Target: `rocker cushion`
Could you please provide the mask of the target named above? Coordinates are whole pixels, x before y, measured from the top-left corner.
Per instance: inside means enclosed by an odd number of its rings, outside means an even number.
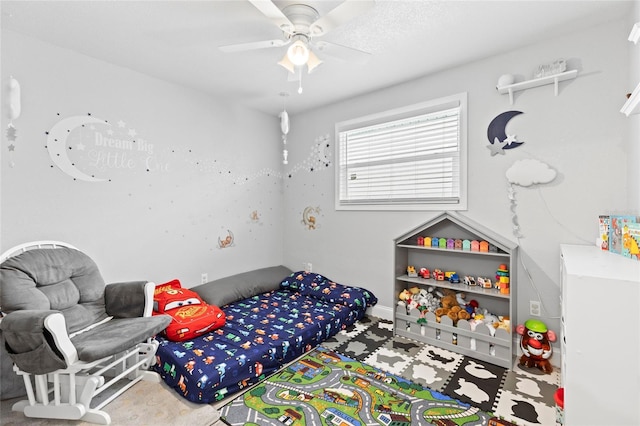
[[[0,304],[4,313],[27,309],[36,310],[58,310],[64,315],[68,330],[71,334],[107,317],[104,298],[105,282],[93,260],[80,251],[68,248],[58,248],[54,249],[35,249],[10,258],[3,262],[0,268],[0,281],[2,281],[2,290]]]
[[[131,348],[143,341],[151,334],[158,334],[170,323],[171,317],[162,314],[161,316],[130,318],[115,318],[90,330],[75,336],[71,340],[77,351],[79,360],[86,362],[91,362],[123,351]]]

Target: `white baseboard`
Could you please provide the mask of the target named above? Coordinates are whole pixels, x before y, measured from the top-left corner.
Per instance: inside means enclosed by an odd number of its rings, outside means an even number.
[[[393,321],[394,317],[394,313],[392,308],[379,305],[377,305],[368,309],[367,312],[373,316],[387,320]]]

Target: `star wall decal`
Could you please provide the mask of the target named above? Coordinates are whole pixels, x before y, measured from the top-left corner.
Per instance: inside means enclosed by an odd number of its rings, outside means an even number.
[[[504,148],[507,144],[506,145],[506,140],[501,142],[496,138],[493,143],[487,146],[487,147],[491,152],[491,156],[494,156],[498,154],[503,155],[505,155]]]

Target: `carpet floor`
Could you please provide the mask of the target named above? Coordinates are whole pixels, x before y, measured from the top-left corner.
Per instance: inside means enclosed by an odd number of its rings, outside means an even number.
[[[211,426],[220,416],[213,406],[205,404],[194,404],[181,397],[162,383],[140,381],[102,409],[111,416],[111,425],[142,426],[150,425],[177,426],[187,425],[192,426]],[[60,426],[65,425],[88,426],[94,424],[81,421],[61,420],[30,418],[26,417],[20,412],[11,411],[11,406],[16,402],[26,398],[22,397],[2,401],[0,415],[0,424],[4,426],[22,425],[39,426]]]

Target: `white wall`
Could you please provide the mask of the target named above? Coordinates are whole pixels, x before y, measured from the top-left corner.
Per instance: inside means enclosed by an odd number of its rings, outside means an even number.
[[[11,153],[6,138],[2,140],[0,250],[28,240],[48,238],[69,241],[96,258],[107,280],[146,278],[161,281],[179,277],[187,286],[198,283],[202,272],[208,272],[210,279],[257,267],[282,263],[295,269],[310,261],[315,270],[341,282],[368,287],[380,298],[381,307],[393,307],[393,239],[434,216],[434,212],[338,212],[333,209],[334,163],[324,164],[334,160],[333,123],[466,90],[469,95],[469,217],[514,240],[505,172],[518,159],[537,158],[558,170],[558,178],[550,184],[532,188],[516,188],[517,214],[524,238],[520,239],[522,258],[533,281],[521,266],[517,278],[520,322],[528,317],[528,300],[537,298],[532,282],[541,294],[550,328],[559,330],[559,243],[591,244],[597,236],[597,214],[638,209],[638,198],[628,180],[638,159],[637,122],[620,115],[621,95],[628,92],[629,71],[638,70],[629,61],[629,22],[616,22],[515,51],[292,117],[289,139],[290,163],[284,170],[284,186],[281,177],[278,119],[232,105],[224,104],[204,95],[6,31],[2,31],[2,90],[11,74],[22,83],[22,114],[14,123],[18,135]],[[155,159],[169,165],[167,171],[147,171],[138,164],[133,169],[95,169],[97,175],[110,178],[112,182],[92,183],[75,180],[55,166],[45,146],[48,131],[61,119],[89,113],[115,124],[121,119],[141,137],[154,144]],[[499,75],[509,72],[527,79],[536,66],[561,57],[567,58],[570,67],[579,69],[578,79],[561,84],[559,96],[554,98],[551,85],[517,93],[514,106],[494,89]],[[485,128],[498,113],[513,109],[525,112],[510,123],[509,130],[526,143],[502,156],[490,157]],[[236,238],[233,248],[219,249],[217,243],[230,229]],[[317,218],[315,229],[309,229],[302,219],[305,209]],[[4,133],[8,123],[5,113],[1,122]],[[258,211],[258,221],[250,219],[251,212]],[[85,160],[78,168],[91,169]],[[329,134],[328,145],[320,138]]]
[[[595,244],[598,214],[627,209],[626,160],[628,141],[623,137],[628,122],[620,112],[622,93],[626,93],[628,28],[625,22],[617,21],[608,24],[463,66],[374,93],[291,117],[291,156],[294,163],[307,153],[317,135],[331,134],[330,147],[335,148],[333,129],[336,122],[440,97],[463,91],[468,92],[469,178],[469,208],[464,214],[507,238],[514,239],[505,172],[516,160],[532,158],[545,162],[558,172],[558,177],[550,184],[526,188],[516,186],[516,212],[523,236],[519,241],[525,267],[520,265],[516,282],[518,289],[518,323],[529,318],[529,300],[541,297],[545,310],[543,318],[553,330],[559,331],[559,243]],[[287,264],[301,267],[302,262],[312,262],[314,270],[340,282],[367,287],[379,297],[381,307],[392,308],[398,295],[393,294],[393,239],[426,221],[436,213],[430,212],[348,212],[334,210],[334,163],[331,167],[297,174],[285,181],[284,257]],[[579,70],[578,78],[561,84],[559,96],[554,98],[552,85],[516,93],[514,105],[510,105],[507,96],[498,94],[495,89],[498,76],[511,72],[522,80],[530,78],[535,67],[565,57],[571,67]],[[508,131],[516,134],[526,144],[503,155],[490,156],[486,134],[488,124],[496,115],[509,110],[524,112],[509,123]],[[301,223],[304,207],[318,208],[316,229],[310,230]]]
[[[18,132],[12,152],[3,131],[8,126],[7,115],[2,113],[1,203],[1,251],[30,240],[53,239],[69,242],[94,257],[107,281],[146,279],[162,282],[178,277],[186,286],[199,284],[203,271],[212,279],[255,268],[282,264],[282,186],[278,118],[238,107],[156,79],[7,31],[2,31],[2,83],[4,92],[11,74],[21,83],[22,113],[13,123]],[[153,145],[150,171],[146,170],[146,155],[138,151],[96,146],[96,132],[107,138],[108,125],[97,125],[97,132],[88,127],[73,130],[67,141],[68,155],[80,171],[112,180],[105,182],[88,182],[74,178],[57,166],[47,149],[47,132],[64,118],[89,115],[109,121],[115,138],[125,139],[129,130],[135,130],[138,147],[143,140]],[[127,156],[131,163],[114,162],[93,166],[94,155]],[[227,237],[229,229],[235,237],[234,246],[220,249],[218,239]],[[250,218],[255,210],[259,218]]]
[[[628,117],[628,121],[629,135],[628,133],[629,149],[627,159],[628,176],[627,180],[629,184],[629,212],[640,212],[640,206],[640,114],[636,114]],[[631,92],[640,82],[640,41],[637,45],[627,41],[628,54],[630,59],[629,73],[627,89],[627,93]],[[633,9],[629,16],[627,27],[629,33],[635,23],[640,23],[640,2],[636,1],[633,4]]]

